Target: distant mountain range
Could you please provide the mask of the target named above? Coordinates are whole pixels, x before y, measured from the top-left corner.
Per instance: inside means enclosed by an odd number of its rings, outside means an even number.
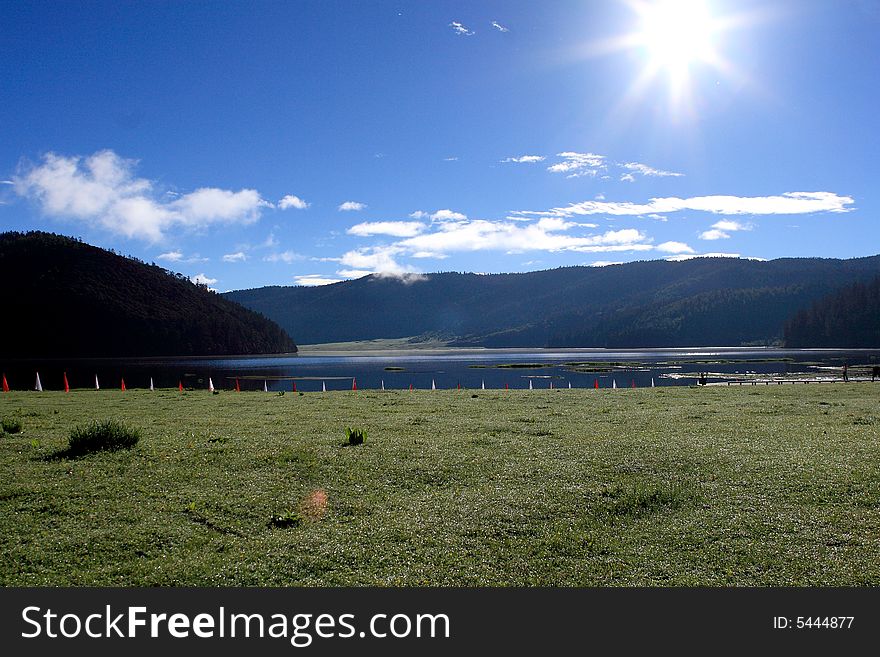
[[[442,272],[406,279],[374,275],[321,287],[267,287],[229,292],[223,295],[272,319],[304,344],[418,336],[439,338],[457,346],[510,347],[598,347],[613,348],[783,344],[786,323],[816,301],[852,284],[865,283],[880,274],[880,255],[846,260],[807,258],[760,261],[725,258],[697,258],[680,262],[646,261],[602,267],[570,267],[528,273],[483,275]],[[809,337],[798,346],[811,346]]]
[[[871,348],[880,346],[880,276],[866,283],[859,282],[849,285],[830,295],[813,303],[810,308],[804,309],[795,314],[785,325],[785,341],[787,345],[795,347],[809,346],[820,347],[833,347],[844,343],[846,347],[861,348]]]
[[[19,233],[0,233],[0,356],[15,357],[91,356],[96,357],[133,356],[251,354],[294,352],[298,349],[288,334],[272,321],[175,273],[65,237],[41,232]]]

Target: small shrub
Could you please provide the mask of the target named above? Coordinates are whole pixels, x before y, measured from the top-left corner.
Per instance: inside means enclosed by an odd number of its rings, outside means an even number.
[[[113,451],[131,448],[138,443],[140,436],[139,430],[131,428],[116,420],[109,420],[101,422],[96,421],[89,425],[76,427],[71,431],[69,439],[68,455],[74,456],[103,451]]]
[[[295,527],[301,525],[304,520],[300,514],[293,511],[288,511],[280,515],[273,516],[268,523],[269,527],[274,528],[286,528]]]
[[[2,428],[2,432],[12,434],[16,434],[21,432],[22,428],[21,422],[17,419],[11,418],[3,418],[0,422],[0,428]]]
[[[363,443],[367,436],[367,433],[365,429],[357,428],[350,428],[346,428],[345,434],[349,445],[358,445]]]

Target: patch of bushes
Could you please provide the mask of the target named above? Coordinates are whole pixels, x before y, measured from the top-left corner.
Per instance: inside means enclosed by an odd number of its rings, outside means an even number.
[[[363,443],[367,436],[367,432],[365,429],[354,427],[348,427],[345,432],[346,438],[349,445],[358,445]]]
[[[12,418],[3,418],[0,422],[0,428],[2,428],[2,432],[10,434],[16,434],[22,432],[22,425],[19,419]]]
[[[107,420],[102,422],[96,421],[88,425],[75,427],[71,432],[69,438],[69,445],[66,451],[67,456],[76,456],[103,451],[113,451],[132,448],[137,444],[140,438],[140,430],[129,427],[117,420]]]
[[[292,511],[288,511],[280,515],[274,516],[270,519],[268,524],[270,528],[287,528],[296,527],[302,524],[303,518],[299,513]]]

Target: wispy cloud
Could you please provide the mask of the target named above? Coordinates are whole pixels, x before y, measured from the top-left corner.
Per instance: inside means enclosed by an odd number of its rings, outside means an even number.
[[[263,260],[267,262],[281,262],[289,264],[295,261],[304,260],[305,256],[290,250],[286,250],[288,251],[272,253],[264,257]]]
[[[595,261],[588,266],[595,267],[605,267],[615,265],[624,264],[623,262],[617,261],[611,261],[602,260],[598,261]]]
[[[319,274],[311,274],[307,275],[302,275],[294,276],[295,285],[312,287],[313,286],[322,286],[341,282],[345,279],[337,278],[332,278]]]
[[[346,201],[338,206],[338,211],[360,211],[366,208],[368,206],[364,203],[353,201]]]
[[[700,233],[699,238],[703,240],[711,240],[726,239],[730,237],[730,232],[745,231],[749,231],[753,228],[752,224],[746,224],[731,220],[721,220],[712,225],[710,229]]]
[[[366,222],[354,225],[346,231],[348,234],[360,236],[385,235],[397,237],[412,237],[422,232],[427,226],[419,221],[381,221],[379,222]]]
[[[278,202],[278,208],[282,210],[291,208],[296,209],[304,209],[308,208],[310,204],[297,196],[293,195],[286,195]]]
[[[123,158],[110,150],[104,150],[87,157],[76,156],[68,157],[51,153],[44,155],[40,164],[23,167],[13,180],[16,193],[36,202],[44,214],[53,217],[78,220],[126,237],[159,242],[171,228],[201,229],[219,223],[252,223],[259,220],[261,209],[272,206],[253,189],[243,189],[237,192],[215,188],[201,188],[174,198],[158,193],[152,181],[134,176],[138,161]]]
[[[157,259],[175,263],[186,263],[188,264],[208,262],[210,258],[202,257],[197,253],[186,256],[179,250],[174,250],[169,252],[163,253],[156,256]]]
[[[470,30],[460,22],[454,21],[449,24],[449,26],[456,34],[460,36],[472,36],[475,32]]]
[[[451,157],[447,157],[443,158],[443,161],[450,162],[458,161],[459,159],[459,157],[455,156],[449,156]]]
[[[567,173],[569,178],[585,176],[595,177],[601,171],[606,169],[606,159],[604,156],[592,153],[569,152],[558,153],[557,157],[562,158],[563,161],[550,165],[547,170],[553,173]]]
[[[544,161],[546,159],[544,156],[534,155],[525,155],[517,157],[508,157],[500,161],[503,163],[536,163]]]
[[[158,260],[162,260],[170,262],[178,262],[182,260],[184,256],[182,252],[176,250],[160,254],[156,256]]]
[[[244,252],[240,251],[234,253],[222,255],[222,261],[229,263],[242,262],[246,261],[248,256]]]
[[[854,199],[829,192],[789,192],[777,196],[745,197],[722,195],[693,197],[684,199],[675,197],[653,198],[646,203],[594,201],[586,201],[545,211],[518,211],[511,213],[518,216],[553,216],[568,217],[576,215],[605,214],[615,216],[628,216],[649,215],[653,213],[672,213],[686,210],[729,215],[780,215],[803,214],[820,212],[843,213],[851,211]]]
[[[491,26],[501,32],[505,33],[510,31],[508,28],[503,26],[496,21],[492,21]]]
[[[685,175],[681,173],[660,170],[641,163],[630,162],[621,164],[619,166],[624,169],[638,173],[644,176],[653,177],[681,177]]]
[[[635,178],[633,174],[629,173],[625,173],[620,176],[620,181],[625,182],[634,182]]]
[[[396,246],[410,252],[449,253],[488,250],[498,250],[514,252],[539,251],[574,251],[591,252],[645,250],[653,248],[643,233],[634,229],[611,231],[596,235],[578,236],[561,234],[574,224],[559,223],[551,220],[526,225],[503,221],[475,220],[463,222],[440,224],[437,230],[400,241]]]

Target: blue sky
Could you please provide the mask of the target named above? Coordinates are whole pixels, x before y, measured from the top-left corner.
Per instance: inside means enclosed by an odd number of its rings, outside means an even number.
[[[492,1],[322,2],[3,3],[0,7],[0,224],[3,230],[48,229],[185,273],[223,291],[267,285],[318,284],[377,272],[404,277],[432,271],[518,272],[556,267],[721,254],[753,258],[866,256],[880,252],[877,188],[880,3],[868,0]]]

